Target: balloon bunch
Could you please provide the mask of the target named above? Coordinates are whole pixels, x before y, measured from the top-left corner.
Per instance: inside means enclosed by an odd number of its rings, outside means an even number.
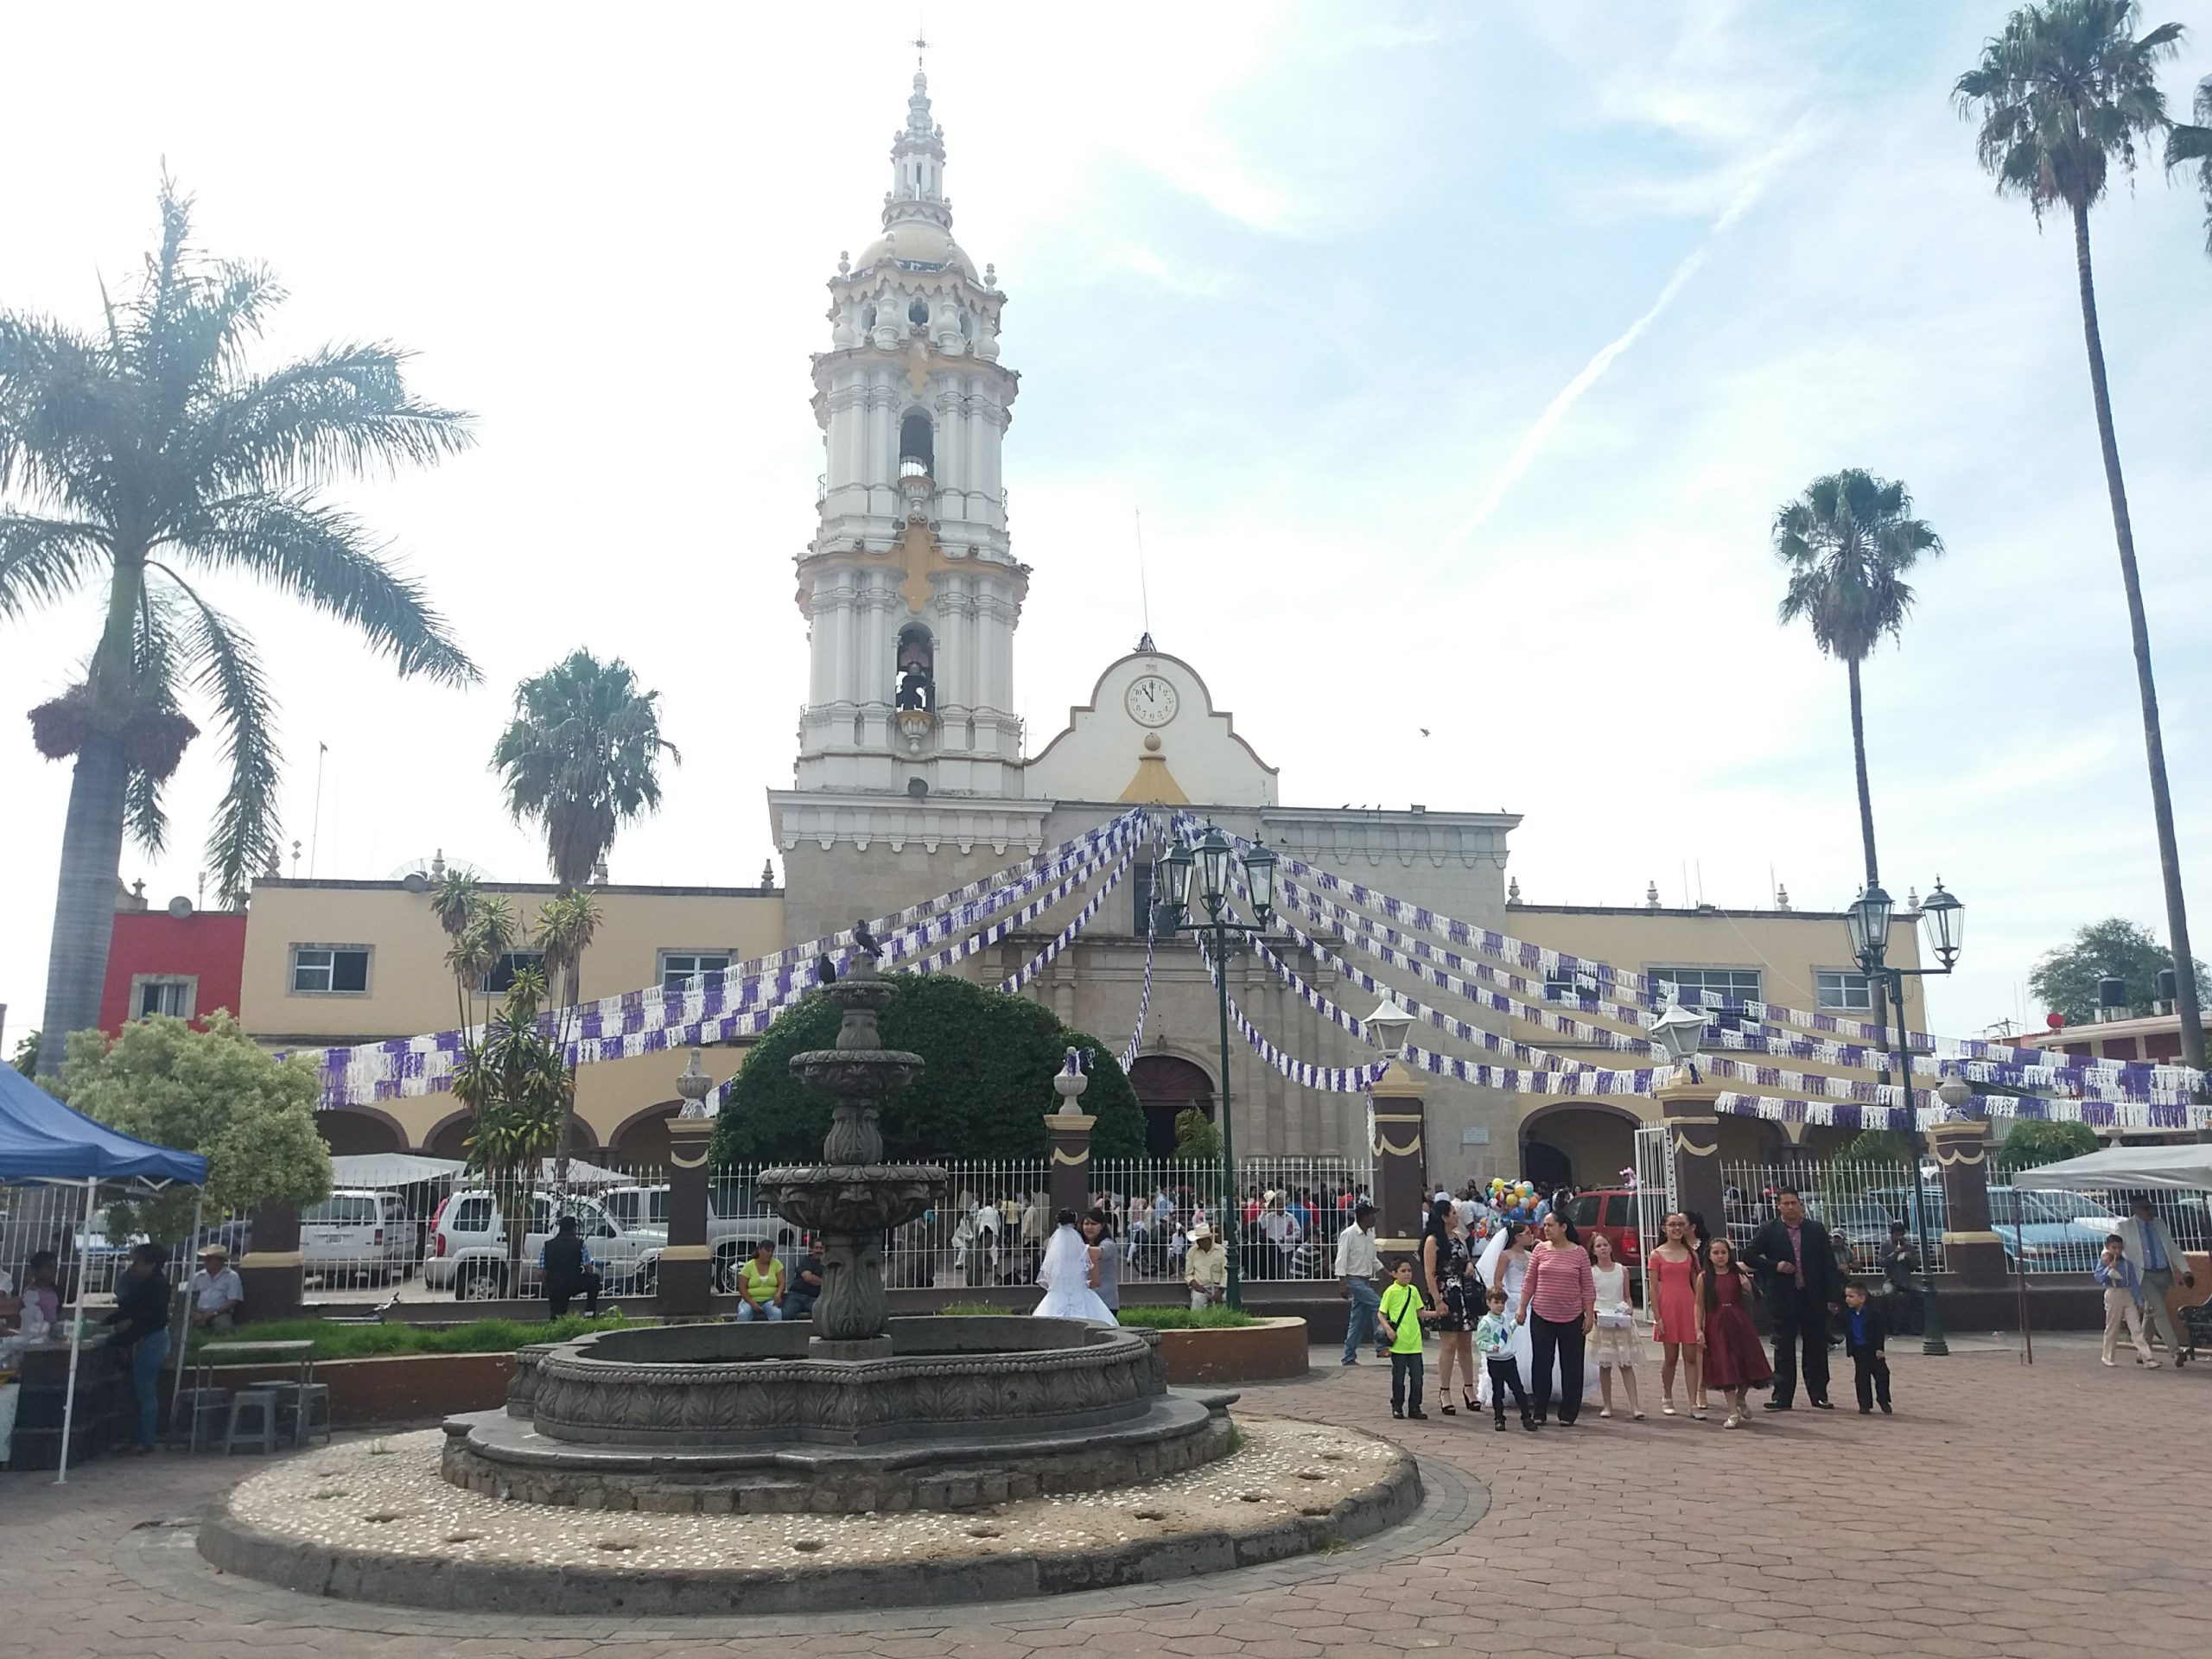
[[[1489,1203],[1504,1220],[1530,1223],[1535,1220],[1540,1196],[1533,1184],[1526,1180],[1508,1181],[1501,1178],[1492,1178],[1489,1186]]]

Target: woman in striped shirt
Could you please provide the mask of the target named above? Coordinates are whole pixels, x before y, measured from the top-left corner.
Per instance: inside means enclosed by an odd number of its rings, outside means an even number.
[[[1595,1289],[1590,1257],[1577,1241],[1573,1226],[1554,1209],[1542,1222],[1544,1242],[1531,1253],[1520,1300],[1519,1318],[1529,1326],[1532,1349],[1533,1414],[1538,1425],[1545,1421],[1551,1405],[1555,1357],[1560,1390],[1559,1422],[1571,1427],[1578,1417],[1584,1391],[1586,1342],[1595,1324]]]

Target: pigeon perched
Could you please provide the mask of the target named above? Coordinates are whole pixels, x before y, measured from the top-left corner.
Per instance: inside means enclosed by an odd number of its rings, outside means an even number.
[[[880,956],[880,946],[865,920],[855,921],[853,930],[853,938],[855,949],[872,957]]]
[[[829,954],[825,952],[818,957],[816,967],[817,984],[826,985],[836,981],[836,974],[834,963]]]

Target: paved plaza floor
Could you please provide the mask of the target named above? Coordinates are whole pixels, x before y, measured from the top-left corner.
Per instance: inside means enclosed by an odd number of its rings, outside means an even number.
[[[791,1618],[636,1622],[435,1615],[308,1599],[214,1573],[192,1552],[192,1517],[259,1460],[175,1457],[94,1463],[59,1488],[45,1475],[0,1475],[0,1553],[10,1586],[4,1649],[37,1659],[226,1659],[243,1654],[639,1659],[759,1654],[785,1659],[1015,1659],[1046,1650],[1286,1659],[1397,1652],[1686,1659],[1814,1652],[2075,1659],[2085,1652],[2203,1655],[2212,1645],[2212,1581],[2201,1494],[2212,1469],[2212,1364],[2175,1371],[2100,1368],[2093,1344],[2076,1337],[2039,1341],[2032,1369],[1997,1343],[1963,1341],[1947,1360],[1894,1352],[1897,1414],[1862,1418],[1851,1404],[1846,1366],[1834,1413],[1758,1414],[1743,1432],[1656,1415],[1656,1370],[1646,1370],[1648,1421],[1495,1434],[1487,1418],[1391,1421],[1385,1366],[1343,1371],[1319,1349],[1308,1381],[1249,1390],[1240,1410],[1364,1427],[1387,1433],[1422,1458],[1433,1501],[1414,1524],[1338,1553],[1232,1575],[1014,1604]]]

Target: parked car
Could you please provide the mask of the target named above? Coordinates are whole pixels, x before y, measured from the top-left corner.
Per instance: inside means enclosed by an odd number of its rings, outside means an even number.
[[[1638,1276],[1643,1259],[1637,1207],[1639,1196],[1633,1189],[1598,1189],[1577,1193],[1566,1205],[1565,1218],[1582,1234],[1586,1247],[1592,1232],[1604,1232],[1611,1243],[1616,1261],[1630,1268],[1632,1286]],[[1655,1211],[1664,1211],[1663,1199],[1652,1206]]]
[[[708,1243],[712,1252],[714,1287],[721,1292],[734,1291],[738,1268],[764,1238],[773,1242],[779,1255],[789,1260],[801,1242],[800,1231],[773,1213],[748,1182],[715,1181],[708,1186]],[[666,1234],[671,1190],[666,1183],[610,1188],[594,1195],[617,1226],[625,1230],[655,1228]]]
[[[452,1290],[461,1300],[535,1295],[540,1284],[538,1255],[554,1230],[556,1211],[552,1195],[540,1192],[531,1194],[531,1219],[523,1241],[520,1283],[510,1287],[506,1230],[490,1192],[479,1189],[456,1192],[442,1203],[430,1227],[429,1253],[423,1264],[425,1287],[434,1291]],[[654,1282],[666,1240],[665,1227],[620,1227],[596,1199],[573,1194],[561,1200],[557,1214],[575,1216],[592,1258],[608,1291],[645,1293]]]
[[[2028,1271],[2088,1271],[2116,1218],[2105,1212],[2105,1206],[2086,1194],[2063,1190],[2029,1190],[2000,1184],[1988,1188],[1991,1224],[2008,1258]],[[1918,1218],[1912,1191],[1902,1187],[1873,1190],[1866,1196],[1892,1210],[1916,1238]],[[1931,1235],[1947,1225],[1947,1201],[1940,1185],[1929,1186],[1929,1225]]]
[[[301,1251],[304,1271],[331,1285],[359,1280],[376,1285],[410,1276],[416,1265],[416,1228],[407,1216],[400,1193],[359,1187],[338,1190],[300,1215]]]

